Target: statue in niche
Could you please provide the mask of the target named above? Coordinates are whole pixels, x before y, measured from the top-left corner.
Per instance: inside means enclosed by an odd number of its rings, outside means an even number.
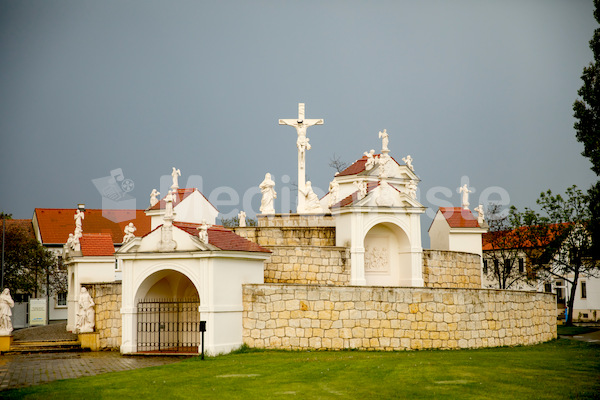
[[[164,219],[173,219],[173,203],[175,199],[174,198],[174,191],[170,190],[165,198],[165,210]]]
[[[379,132],[379,138],[382,139],[382,153],[390,152],[389,151],[388,145],[389,143],[389,136],[385,128],[384,130]]]
[[[199,232],[199,238],[202,243],[207,244],[208,244],[209,240],[208,235],[208,224],[204,220],[201,225],[197,227],[197,228]]]
[[[150,207],[152,207],[156,205],[159,202],[158,197],[161,194],[155,189],[153,189],[150,195]]]
[[[414,171],[414,168],[412,164],[413,159],[412,158],[410,155],[405,156],[407,157],[402,158],[402,159],[409,168],[413,171]]]
[[[417,197],[417,184],[415,180],[410,180],[408,183],[407,187],[408,193],[411,198],[416,199]]]
[[[10,294],[10,290],[6,287],[0,296],[0,336],[6,336],[10,335],[13,329],[11,318],[12,314],[11,308],[15,307],[14,306],[14,302]]]
[[[472,192],[467,186],[467,184],[465,184],[459,188],[459,193],[462,193],[462,208],[468,210],[469,208],[469,201],[468,196],[469,198],[469,193],[473,193]]]
[[[171,189],[176,190],[179,188],[178,181],[178,177],[181,176],[181,172],[180,169],[176,169],[174,166],[172,169],[172,182]]]
[[[239,223],[239,227],[246,227],[246,214],[242,209],[238,214]]]
[[[360,200],[364,198],[367,194],[367,186],[366,182],[362,181],[354,181],[354,184],[357,189],[358,193],[357,194],[357,200]]]
[[[339,191],[339,185],[335,179],[329,183],[329,198],[328,205],[330,208],[337,203],[338,203]]]
[[[474,209],[478,214],[478,223],[480,226],[483,225],[485,216],[484,213],[483,205],[480,204],[479,206]]]
[[[366,162],[365,163],[365,170],[369,171],[370,170],[375,166],[375,160],[374,155],[375,151],[372,149],[368,152],[364,152],[364,154],[367,158]]]
[[[319,199],[312,188],[311,181],[307,181],[305,186],[305,190],[303,191],[299,189],[300,193],[305,197],[305,211],[309,213],[322,213],[323,211],[320,204]]]
[[[124,231],[123,244],[124,244],[135,238],[134,232],[136,231],[136,228],[132,222],[129,223],[129,224],[125,226]]]
[[[274,200],[278,197],[274,189],[275,183],[272,179],[270,173],[266,173],[265,178],[259,187],[261,190],[262,196],[260,209],[261,213],[266,214],[275,214],[274,205]]]
[[[85,287],[81,287],[80,294],[78,304],[79,304],[79,308],[77,316],[76,331],[78,333],[86,333],[93,332],[95,324],[95,315],[94,308],[95,304],[89,293]]]

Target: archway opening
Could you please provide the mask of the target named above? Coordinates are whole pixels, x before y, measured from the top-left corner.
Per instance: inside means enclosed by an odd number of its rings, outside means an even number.
[[[200,304],[198,291],[192,281],[185,275],[177,271],[166,269],[155,273],[146,278],[139,287],[136,294],[137,320],[137,353],[197,353],[200,342],[200,314],[198,310]]]
[[[365,254],[364,256],[365,276],[366,284],[372,286],[401,286],[407,282],[411,281],[412,274],[411,255],[411,248],[409,239],[404,230],[392,223],[381,223],[372,227],[365,236],[364,241]]]

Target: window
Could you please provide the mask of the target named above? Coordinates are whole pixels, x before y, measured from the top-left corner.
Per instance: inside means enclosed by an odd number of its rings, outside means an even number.
[[[499,269],[499,261],[500,260],[496,259],[494,261],[494,267],[497,272]]]
[[[548,293],[552,293],[552,284],[550,283],[545,283],[544,286],[544,291]]]
[[[483,261],[483,270],[484,274],[487,274],[488,272],[488,261],[489,260],[485,259]]]
[[[523,258],[519,258],[519,273],[524,273],[525,270],[524,265],[524,260]]]
[[[67,292],[61,292],[57,294],[57,299],[56,306],[67,306]]]
[[[582,299],[586,299],[587,297],[587,290],[586,281],[581,281],[581,297]]]
[[[511,265],[512,264],[510,259],[506,258],[504,260],[504,267],[507,272],[510,269]]]

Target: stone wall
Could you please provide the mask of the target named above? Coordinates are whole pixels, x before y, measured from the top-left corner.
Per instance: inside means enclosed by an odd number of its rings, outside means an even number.
[[[438,288],[481,288],[481,257],[476,254],[450,251],[430,250],[423,249],[423,276],[425,287]]]
[[[556,300],[553,294],[545,293],[475,289],[350,287],[264,284],[266,285],[244,285],[243,340],[249,347],[280,349],[344,349],[351,348],[371,350],[455,349],[536,344],[556,338]]]
[[[119,349],[121,345],[121,331],[122,321],[120,311],[122,300],[121,294],[122,286],[120,282],[112,283],[84,284],[93,299],[95,303],[95,331],[99,333],[99,345],[100,349]]]
[[[259,226],[255,227],[233,228],[237,234],[271,250],[272,254],[271,259],[265,262],[265,282],[271,283],[330,285],[348,285],[350,280],[350,259],[348,251],[345,247],[336,247],[334,221],[332,217],[319,215],[301,216],[297,214],[284,214],[268,217],[261,217],[258,221]]]

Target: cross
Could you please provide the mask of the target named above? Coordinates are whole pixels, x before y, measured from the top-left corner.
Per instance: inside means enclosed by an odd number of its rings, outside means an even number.
[[[298,137],[297,141],[298,155],[298,194],[297,213],[305,213],[305,208],[304,203],[305,198],[303,194],[306,190],[305,177],[305,152],[311,149],[306,133],[307,128],[314,125],[323,125],[323,119],[305,119],[305,103],[298,103],[298,119],[279,119],[279,125],[288,125],[296,128]]]

